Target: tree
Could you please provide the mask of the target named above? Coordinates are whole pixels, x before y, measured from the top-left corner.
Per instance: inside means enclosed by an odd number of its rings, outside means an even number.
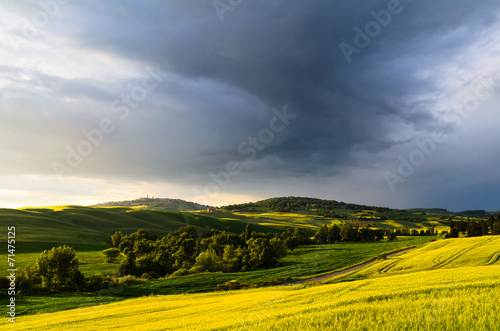
[[[382,229],[376,229],[375,232],[375,237],[377,241],[383,240],[384,238],[384,230]]]
[[[341,240],[340,231],[340,227],[336,224],[334,224],[331,228],[330,226],[328,233],[330,237],[331,242],[336,242]]]
[[[490,215],[487,222],[488,224],[489,232],[491,233],[493,229],[493,226],[495,222],[495,217],[492,215]]]
[[[493,225],[493,227],[491,231],[491,234],[494,235],[500,235],[500,220],[497,220]]]
[[[65,287],[72,284],[71,274],[73,270],[78,270],[79,262],[76,257],[76,253],[73,248],[65,245],[64,246],[54,247],[50,250],[43,251],[36,261],[36,269],[42,280],[44,285],[49,288],[54,288]]]
[[[387,237],[389,241],[398,240],[396,234],[396,232],[392,230],[389,230],[387,234]]]
[[[356,228],[351,227],[349,224],[345,224],[340,228],[340,232],[341,240],[343,241],[352,242],[356,241],[358,232],[358,229]]]
[[[123,235],[122,235],[121,231],[117,231],[116,233],[111,236],[112,246],[118,248],[118,247],[122,240]]]
[[[296,237],[289,237],[285,239],[285,243],[286,247],[292,251],[292,253],[294,249],[299,246],[299,239]]]
[[[102,251],[103,255],[103,258],[105,262],[110,263],[114,262],[118,257],[120,254],[120,252],[118,248],[110,248]]]
[[[250,227],[250,224],[247,224],[243,233],[240,235],[242,243],[245,245],[246,245],[246,242],[251,239],[252,235],[252,231]]]
[[[200,272],[214,272],[218,270],[220,262],[218,257],[215,251],[211,250],[206,250],[208,251],[202,252],[200,253],[196,259],[196,261],[195,266],[193,271]]]
[[[276,255],[276,242],[271,243],[270,239],[262,238],[253,238],[248,241],[249,259],[248,263],[249,267],[253,269],[270,268],[275,266],[277,260],[280,256]]]
[[[135,274],[137,270],[135,262],[135,258],[136,258],[135,254],[132,250],[122,262],[118,268],[120,275],[129,275],[129,274],[133,275]]]
[[[229,245],[225,246],[222,259],[222,263],[223,271],[239,271],[241,267],[241,258],[237,256],[239,255],[237,251],[233,245]]]
[[[308,243],[310,239],[309,238],[304,228],[295,228],[293,232],[294,237],[296,237],[299,241],[299,245],[306,244]]]
[[[328,234],[328,228],[326,224],[324,226],[320,227],[320,229],[316,232],[315,236],[317,240],[321,243],[325,243],[327,242]]]

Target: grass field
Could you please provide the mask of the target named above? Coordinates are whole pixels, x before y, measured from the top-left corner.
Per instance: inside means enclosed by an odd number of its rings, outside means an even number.
[[[371,277],[383,275],[388,275],[409,273],[428,270],[481,266],[486,266],[500,263],[500,236],[483,236],[485,237],[463,238],[437,241],[429,244],[424,247],[417,249],[368,267],[359,273]]]
[[[432,237],[402,237],[397,241],[385,241],[370,243],[343,243],[327,245],[320,245],[302,246],[290,253],[282,260],[283,266],[272,269],[257,271],[234,273],[208,273],[140,282],[106,290],[96,293],[83,294],[47,296],[33,296],[19,298],[19,314],[30,314],[42,312],[49,312],[79,307],[83,302],[87,304],[106,303],[144,295],[157,294],[169,295],[174,294],[207,292],[215,290],[217,285],[233,280],[237,280],[242,283],[255,284],[261,281],[270,281],[280,277],[285,278],[304,279],[347,268],[352,265],[373,259],[379,254],[411,246],[422,245],[432,239]],[[92,274],[93,271],[100,271],[106,275],[105,269],[111,275],[115,270],[117,264],[105,264],[99,258],[101,251],[77,253],[77,257],[84,263],[81,268],[82,272]],[[50,304],[46,304],[44,297],[49,299]],[[94,259],[98,261],[93,264]]]
[[[223,220],[234,221],[239,221],[255,225],[266,226],[277,230],[281,230],[286,227],[301,227],[311,234],[312,234],[325,224],[330,225],[336,224],[341,225],[344,221],[341,217],[335,218],[319,216],[314,211],[308,210],[290,212],[273,212],[263,211],[223,213],[214,214],[201,212],[192,213],[210,217],[213,216]],[[376,228],[402,229],[405,228],[423,230],[433,227],[439,232],[445,230],[449,230],[449,224],[447,220],[442,219],[442,215],[427,215],[407,213],[400,215],[394,211],[383,213],[388,218],[382,220],[377,216],[363,212],[355,213],[349,210],[335,210],[340,215],[346,215],[350,218],[363,217],[364,221],[358,221],[363,226],[370,226]],[[454,219],[461,219],[458,216]],[[399,219],[402,217],[406,219]]]
[[[114,303],[33,316],[19,317],[16,324],[17,330],[98,329],[127,329],[156,330],[160,329],[183,330],[419,330],[498,330],[500,326],[500,316],[497,312],[500,307],[500,262],[498,258],[500,236],[451,239],[437,241],[412,251],[378,262],[359,272],[365,279],[343,282],[336,280],[314,283],[234,291],[161,296],[153,295]],[[89,304],[84,299],[79,305]]]
[[[6,229],[0,232],[0,240],[7,238],[6,228],[12,226],[16,226],[16,241],[27,242],[93,245],[105,245],[113,233],[120,231],[124,234],[129,234],[143,228],[153,234],[164,236],[167,232],[171,232],[182,226],[191,225],[195,227],[200,235],[210,229],[225,230],[232,233],[241,233],[247,224],[252,224],[252,231],[265,232],[281,232],[287,227],[303,227],[311,236],[324,224],[343,223],[342,219],[320,217],[310,210],[285,213],[264,211],[258,212],[213,213],[193,212],[176,212],[145,210],[122,207],[94,207],[72,206],[57,206],[53,207],[12,209],[0,209],[0,228]],[[399,220],[395,219],[379,220],[375,217],[367,214],[367,222],[373,224],[377,227],[426,229],[431,226],[435,226],[437,230],[447,229],[447,223],[439,219],[437,215],[416,215],[414,220]],[[27,252],[25,248],[19,247],[23,252]]]
[[[194,226],[200,235],[210,229],[224,230],[235,233],[242,233],[247,223],[236,220],[227,221],[194,213],[143,210],[121,207],[92,207],[70,206],[14,209],[0,209],[0,228],[4,229],[0,234],[0,239],[5,239],[7,235],[7,227],[16,226],[16,240],[23,242],[58,243],[90,245],[105,245],[113,233],[120,231],[124,234],[129,234],[143,228],[153,234],[164,236],[167,232],[172,232],[183,226],[190,225]],[[276,228],[257,225],[253,226],[255,231],[264,232],[275,232]]]
[[[21,317],[16,322],[16,330],[60,330],[75,329],[90,330],[105,329],[128,330],[132,329],[151,330],[368,330],[497,330],[500,326],[500,316],[497,312],[500,307],[500,265],[433,270],[344,283],[310,286],[299,285],[218,293],[176,295],[170,296],[153,296],[129,300],[122,302],[55,313]]]

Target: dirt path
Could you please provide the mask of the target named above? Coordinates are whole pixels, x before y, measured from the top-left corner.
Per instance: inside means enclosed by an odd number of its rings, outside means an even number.
[[[371,260],[363,263],[343,270],[324,275],[294,282],[286,284],[286,285],[297,284],[301,284],[309,282],[313,282],[320,281],[328,279],[355,271],[359,270],[377,261],[375,258]],[[389,258],[406,251],[412,250],[416,248],[417,247],[411,247],[409,248],[403,249],[386,255],[387,258]]]

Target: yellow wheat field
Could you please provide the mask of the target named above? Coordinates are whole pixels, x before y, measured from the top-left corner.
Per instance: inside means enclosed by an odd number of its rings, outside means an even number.
[[[500,330],[500,263],[491,263],[483,266],[464,266],[448,269],[442,268],[334,284],[299,285],[201,294],[144,297],[111,304],[18,318],[14,329],[22,330],[248,330]],[[496,247],[496,238],[481,244],[484,238],[466,240],[458,239],[437,242],[424,248],[429,253],[442,249],[442,253],[433,255],[439,265],[457,255],[454,249],[460,246],[465,253],[459,256],[466,260],[466,254],[478,250],[479,258],[486,262],[488,254],[480,255],[479,251],[489,251],[492,256]],[[11,329],[12,325],[4,324],[0,327]],[[447,256],[444,249],[448,244],[449,251]],[[379,264],[384,266],[390,259]],[[406,258],[397,258],[400,263]],[[456,262],[460,258],[455,258],[451,262]],[[415,258],[408,253],[410,260]]]
[[[485,236],[483,237],[465,238],[449,239],[437,241],[429,244],[419,249],[408,252],[376,264],[364,269],[361,274],[372,276],[408,273],[417,271],[432,270],[436,269],[493,265],[500,264],[500,236]]]

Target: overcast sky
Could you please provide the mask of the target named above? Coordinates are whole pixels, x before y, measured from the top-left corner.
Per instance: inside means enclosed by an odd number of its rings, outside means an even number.
[[[397,208],[440,207],[455,211],[470,209],[500,210],[500,97],[500,2],[494,0],[271,1],[267,0],[151,1],[2,1],[0,3],[0,207],[94,203],[150,196],[176,198],[214,205],[253,201],[276,196],[306,196]]]

